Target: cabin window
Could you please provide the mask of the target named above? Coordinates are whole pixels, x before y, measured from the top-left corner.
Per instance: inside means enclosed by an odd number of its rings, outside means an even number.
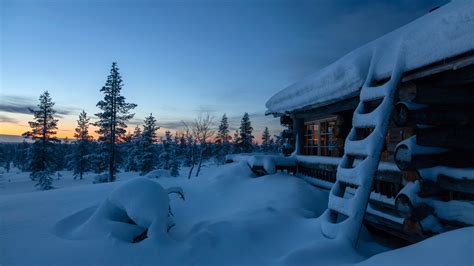
[[[329,118],[313,120],[306,121],[304,124],[304,134],[303,153],[306,155],[335,156],[339,155],[337,140],[335,136],[336,121],[336,117],[331,117]]]

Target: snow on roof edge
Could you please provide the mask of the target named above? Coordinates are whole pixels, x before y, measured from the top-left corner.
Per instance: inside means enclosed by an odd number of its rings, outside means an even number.
[[[270,98],[266,104],[267,110],[264,114],[281,114],[312,105],[322,104],[343,99],[352,93],[356,93],[364,83],[373,49],[383,48],[383,52],[378,56],[375,71],[376,79],[388,78],[393,62],[393,55],[392,51],[396,50],[396,45],[402,41],[405,48],[405,67],[406,71],[414,70],[470,51],[474,51],[474,3],[470,0],[457,0],[419,18],[414,21],[354,50],[333,63],[302,80],[280,91]]]

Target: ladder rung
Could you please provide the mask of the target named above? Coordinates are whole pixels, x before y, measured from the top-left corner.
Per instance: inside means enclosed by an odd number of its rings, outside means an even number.
[[[353,127],[360,128],[365,128],[374,127],[378,126],[379,122],[379,115],[377,111],[372,111],[372,112],[364,114],[356,113],[354,113],[352,124]]]
[[[328,208],[339,213],[343,214],[347,216],[350,216],[352,212],[351,211],[351,204],[350,200],[342,198],[331,193],[330,192],[328,204]]]
[[[349,185],[356,186],[361,186],[361,181],[357,173],[358,173],[355,168],[347,169],[349,168],[342,168],[338,167],[337,172],[337,180],[341,182],[345,183]]]
[[[360,96],[360,101],[363,102],[375,100],[383,98],[388,95],[387,94],[387,87],[385,83],[384,85],[373,87],[364,87],[361,89]]]
[[[354,156],[368,156],[370,146],[367,140],[370,140],[370,136],[366,138],[361,140],[350,140],[346,141],[344,149],[346,154]]]

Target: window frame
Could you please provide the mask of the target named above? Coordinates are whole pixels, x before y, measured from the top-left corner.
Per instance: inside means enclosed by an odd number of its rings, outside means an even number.
[[[332,115],[327,117],[315,119],[308,119],[304,121],[302,130],[303,134],[302,153],[305,155],[314,155],[323,156],[338,157],[337,152],[333,152],[338,148],[337,142],[337,138],[333,132],[333,128],[337,126],[337,115]],[[335,141],[336,145],[330,144]]]

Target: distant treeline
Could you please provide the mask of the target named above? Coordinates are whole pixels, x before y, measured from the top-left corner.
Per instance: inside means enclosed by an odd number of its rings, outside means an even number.
[[[188,178],[193,175],[198,176],[203,162],[211,159],[220,164],[224,163],[226,154],[237,153],[264,152],[273,153],[279,152],[283,143],[278,135],[273,137],[265,127],[260,145],[256,144],[249,115],[245,113],[242,118],[240,127],[231,137],[227,117],[223,115],[217,127],[210,115],[200,115],[190,124],[183,123],[183,129],[173,134],[168,130],[163,138],[158,138],[156,132],[159,128],[155,118],[152,114],[145,118],[142,126],[137,126],[133,133],[126,133],[127,123],[134,115],[131,111],[138,105],[126,102],[125,97],[121,95],[122,81],[117,64],[113,63],[105,85],[101,90],[105,97],[96,104],[100,112],[95,114],[98,120],[92,123],[84,110],[79,115],[73,139],[59,140],[56,136],[57,124],[56,113],[52,99],[48,91],[40,95],[38,107],[31,111],[34,119],[28,123],[31,129],[22,135],[26,138],[33,139],[32,143],[25,141],[21,143],[0,143],[0,165],[8,172],[12,166],[31,173],[30,178],[36,181],[38,186],[45,190],[53,188],[53,176],[56,171],[71,170],[76,178],[81,179],[86,172],[104,173],[100,182],[111,182],[115,180],[115,176],[118,171],[136,171],[143,175],[155,169],[169,170],[171,176],[178,176],[182,166],[189,167]],[[93,139],[89,133],[89,125],[97,126],[98,139]]]

